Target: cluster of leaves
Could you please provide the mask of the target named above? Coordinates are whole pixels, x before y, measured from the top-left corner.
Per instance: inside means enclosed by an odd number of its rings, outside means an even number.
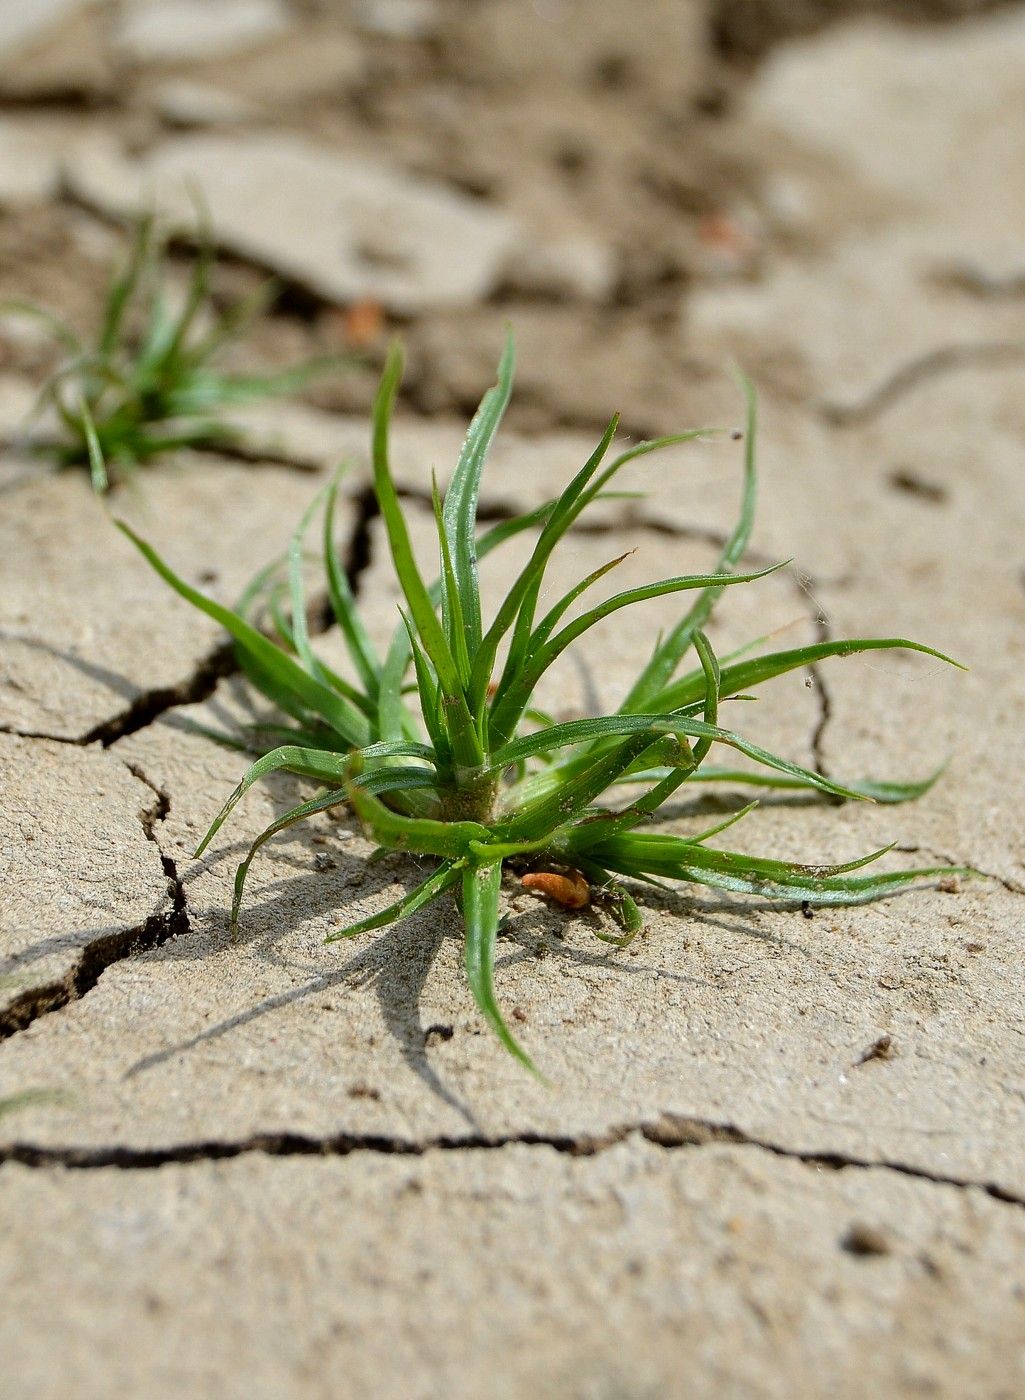
[[[452,890],[463,907],[466,973],[478,1007],[510,1052],[531,1065],[499,1012],[493,978],[503,863],[582,875],[621,927],[597,936],[624,946],[641,928],[641,912],[627,883],[684,881],[779,901],[851,904],[907,889],[915,880],[948,872],[935,869],[857,874],[883,851],[840,865],[811,865],[754,857],[708,845],[756,804],[693,836],[646,829],[682,784],[708,781],[810,790],[851,798],[900,801],[923,792],[930,784],[841,784],[761,748],[720,723],[720,704],[782,674],[834,656],[902,647],[949,660],[926,646],[896,638],[840,640],[752,656],[765,639],[719,661],[704,629],[719,595],[774,571],[735,572],[749,540],[755,509],[755,401],[748,384],[743,500],[739,521],[712,574],[674,577],[621,592],[574,616],[573,607],[620,559],[592,572],[538,616],[546,570],[556,545],[629,462],[700,435],[697,431],[640,443],[607,460],[618,426],[614,417],[592,454],[556,501],[477,533],[477,499],[485,458],[510,397],[513,365],[511,344],[469,430],[444,499],[434,486],[440,576],[429,584],[420,572],[389,466],[389,426],[402,371],[401,352],[392,349],[377,396],[373,420],[373,481],[405,607],[386,655],[379,656],[362,622],[337,552],[334,526],[338,481],[313,503],[292,539],[286,571],[291,610],[273,606],[278,642],[253,625],[253,590],[238,611],[228,610],[193,589],[125,525],[121,527],[174,590],[229,630],[246,676],[293,723],[261,736],[261,753],[216,818],[196,854],[201,854],[243,794],[263,776],[283,768],[322,784],[318,794],[273,822],[254,843],[236,876],[233,924],[253,857],[267,838],[316,812],[349,802],[379,846],[435,859],[430,875],[390,907],[332,936],[347,937],[391,923]],[[679,593],[693,596],[690,606],[662,638],[616,713],[559,724],[531,707],[535,688],[546,671],[590,628],[639,602]],[[303,541],[316,510],[322,506],[325,582],[356,680],[346,680],[317,656],[309,640],[303,586]],[[478,560],[524,531],[535,535],[529,557],[494,614],[486,619],[479,594]],[[739,752],[756,766],[739,770],[705,763],[715,746]],[[621,784],[638,794],[624,806],[605,806],[601,799]],[[689,652],[695,664],[680,673]]]
[[[224,448],[237,441],[232,427],[218,417],[220,411],[305,386],[313,376],[339,363],[337,356],[311,360],[279,374],[234,373],[217,365],[223,352],[274,299],[275,284],[265,283],[250,297],[217,314],[211,310],[210,287],[215,255],[211,234],[204,230],[184,293],[176,307],[170,292],[166,242],[151,216],[137,221],[127,261],[112,277],[99,330],[89,344],[65,320],[34,304],[8,300],[0,310],[29,317],[46,327],[67,355],[45,384],[35,410],[53,409],[60,424],[60,437],[39,446],[61,466],[89,466],[96,491],[104,492],[114,478],[162,453],[179,448]]]

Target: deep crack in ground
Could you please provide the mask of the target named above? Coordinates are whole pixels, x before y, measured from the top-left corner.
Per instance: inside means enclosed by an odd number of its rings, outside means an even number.
[[[902,1161],[794,1148],[745,1132],[732,1123],[666,1113],[658,1118],[612,1128],[601,1134],[557,1134],[528,1131],[500,1134],[441,1134],[418,1139],[380,1133],[342,1133],[321,1136],[296,1133],[267,1133],[236,1140],[205,1140],[153,1148],[109,1147],[64,1147],[14,1142],[0,1148],[0,1166],[11,1162],[34,1168],[152,1170],[165,1166],[229,1160],[251,1155],[274,1157],[346,1157],[360,1152],[417,1157],[436,1152],[500,1151],[511,1146],[541,1147],[579,1158],[595,1157],[636,1136],[667,1150],[724,1145],[752,1148],[786,1160],[797,1161],[815,1170],[892,1172],[917,1181],[964,1190],[978,1190],[997,1202],[1025,1209],[1025,1196],[992,1182],[927,1170]]]
[[[165,818],[170,808],[170,799],[133,765],[126,765],[135,777],[155,794],[155,802],[150,808],[140,810],[139,818],[147,838],[156,845],[166,881],[166,904],[141,923],[128,928],[108,931],[86,943],[79,951],[77,962],[62,977],[27,989],[8,1003],[0,1013],[0,1040],[7,1038],[43,1017],[83,998],[94,988],[108,968],[138,953],[154,949],[189,929],[189,920],[185,891],[174,860],[164,853],[155,834],[156,825]]]

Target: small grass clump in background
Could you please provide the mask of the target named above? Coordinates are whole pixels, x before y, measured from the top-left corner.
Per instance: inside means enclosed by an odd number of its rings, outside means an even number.
[[[278,600],[272,607],[280,645],[252,625],[249,606],[231,612],[190,587],[126,526],[120,526],[173,589],[229,630],[246,676],[293,724],[262,734],[261,753],[216,818],[196,854],[201,854],[243,794],[264,775],[283,768],[320,783],[321,792],[273,822],[252,845],[236,876],[232,922],[234,927],[252,858],[266,839],[314,813],[348,802],[379,846],[435,860],[430,874],[394,905],[331,936],[330,941],[389,924],[451,891],[461,905],[465,929],[465,968],[477,1005],[509,1051],[531,1065],[501,1016],[493,981],[503,865],[534,871],[534,883],[571,908],[595,898],[619,926],[597,936],[623,947],[642,927],[637,887],[684,881],[782,902],[852,904],[905,890],[916,880],[952,872],[936,869],[858,874],[884,851],[836,866],[752,857],[708,844],[756,804],[692,836],[654,829],[661,808],[687,783],[710,781],[819,791],[844,797],[894,802],[921,794],[930,783],[843,785],[767,751],[720,723],[720,704],[784,673],[838,655],[901,647],[949,660],[926,646],[896,638],[832,641],[754,656],[758,643],[720,660],[704,630],[719,595],[774,571],[735,572],[747,546],[755,510],[755,404],[749,385],[741,517],[713,573],[670,578],[615,594],[595,607],[573,613],[580,598],[621,560],[590,573],[539,616],[539,603],[551,554],[580,517],[630,461],[699,436],[698,431],[636,444],[606,462],[618,425],[613,418],[595,451],[555,501],[478,534],[476,519],[481,470],[512,390],[511,345],[469,431],[444,498],[434,486],[439,578],[429,584],[420,572],[389,466],[389,425],[402,371],[401,352],[391,351],[377,397],[373,421],[373,484],[405,603],[392,642],[382,657],[366,633],[338,555],[333,531],[338,481],[310,508],[293,537],[288,566],[289,616]],[[680,593],[694,599],[670,631],[660,638],[617,713],[558,724],[532,707],[540,677],[590,628],[645,600]],[[357,679],[345,680],[317,656],[308,636],[302,576],[303,539],[321,503],[326,588]],[[536,537],[527,561],[495,611],[483,609],[477,560],[528,530]],[[756,766],[741,771],[707,764],[715,747],[738,751]],[[635,795],[618,805],[609,797],[622,785]]]
[[[38,451],[52,457],[60,467],[87,466],[100,493],[133,468],[165,452],[182,448],[224,448],[238,441],[234,430],[217,416],[225,409],[301,388],[323,369],[339,365],[338,355],[309,361],[284,372],[263,374],[233,372],[218,366],[222,354],[274,300],[275,284],[266,282],[250,297],[217,314],[211,308],[210,285],[215,259],[212,237],[207,230],[201,239],[184,294],[175,300],[170,293],[166,244],[151,216],[137,221],[128,260],[112,277],[99,329],[92,343],[84,342],[65,320],[33,304],[8,301],[0,305],[0,312],[19,314],[42,323],[68,355],[47,381],[39,398],[37,412],[52,407],[59,424],[58,437],[35,444]]]

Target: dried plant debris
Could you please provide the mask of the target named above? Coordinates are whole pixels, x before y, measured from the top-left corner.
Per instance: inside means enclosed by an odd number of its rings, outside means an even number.
[[[466,973],[478,1007],[508,1050],[533,1069],[498,1008],[493,978],[503,865],[535,873],[531,885],[570,909],[597,902],[620,927],[609,932],[595,919],[597,936],[624,947],[643,926],[637,899],[643,887],[684,881],[790,904],[853,904],[909,889],[916,881],[950,875],[948,867],[861,874],[890,847],[843,864],[806,864],[740,854],[708,843],[751,811],[756,802],[687,837],[655,827],[661,808],[686,783],[725,783],[826,793],[849,799],[898,802],[921,795],[939,775],[919,783],[841,783],[770,752],[720,724],[720,704],[787,672],[833,657],[894,647],[951,660],[931,648],[899,638],[837,640],[759,655],[765,638],[719,659],[704,630],[723,590],[755,583],[774,569],[737,573],[753,526],[756,493],[754,394],[748,382],[741,516],[712,573],[668,578],[618,593],[581,612],[574,606],[620,559],[594,570],[539,616],[547,566],[559,542],[625,467],[663,448],[702,437],[703,429],[635,444],[608,459],[618,427],[614,416],[593,452],[557,499],[479,532],[476,520],[481,471],[513,389],[512,341],[468,432],[445,497],[433,486],[440,572],[432,584],[421,574],[389,465],[389,429],[404,362],[397,346],[390,353],[375,403],[372,452],[375,493],[405,604],[389,648],[379,655],[362,620],[335,544],[336,479],[313,502],[292,538],[287,560],[264,571],[234,613],[194,590],[126,525],[120,526],[175,591],[228,629],[247,677],[282,713],[281,725],[249,736],[259,754],[198,847],[201,855],[245,792],[264,775],[283,768],[320,784],[320,792],[273,822],[252,845],[236,876],[232,919],[236,922],[251,861],[266,839],[315,813],[349,803],[380,847],[434,859],[429,875],[394,905],[330,936],[329,942],[390,924],[451,891],[462,907]],[[674,626],[658,639],[617,713],[558,724],[532,706],[535,687],[549,668],[589,629],[646,600],[680,594],[692,599]],[[322,512],[324,569],[331,605],[352,663],[347,680],[316,654],[307,633],[302,544],[317,512]],[[477,561],[524,533],[534,540],[526,562],[493,612],[482,607]],[[706,761],[716,748],[738,753],[750,766],[713,766]],[[259,630],[261,598],[277,638]],[[622,786],[635,793],[623,806],[609,798]]]

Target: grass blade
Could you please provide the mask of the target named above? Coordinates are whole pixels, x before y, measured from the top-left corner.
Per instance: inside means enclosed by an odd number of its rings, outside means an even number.
[[[197,859],[202,856],[219,829],[237,804],[255,782],[275,771],[286,770],[322,781],[338,783],[339,778],[344,778],[349,766],[349,760],[338,755],[291,745],[286,745],[275,749],[252,764],[221,809],[193,854]]]
[[[380,673],[380,662],[360,617],[351,587],[334,545],[335,511],[339,488],[339,479],[337,475],[328,491],[324,520],[324,561],[329,597],[336,622],[341,630],[354,665],[370,699],[375,701],[379,693]]]
[[[238,922],[246,883],[254,858],[265,843],[283,830],[319,812],[328,810],[347,801],[347,795],[344,789],[334,789],[322,793],[316,797],[293,808],[274,821],[252,842],[246,856],[235,871],[232,905],[230,915],[230,933],[234,937],[238,931]]]
[[[780,675],[830,657],[843,657],[877,650],[902,649],[927,655],[963,670],[967,669],[954,659],[933,648],[903,638],[879,638],[875,639],[845,639],[818,643],[748,660],[724,667],[722,672],[721,695],[726,696],[749,690]],[[651,710],[676,709],[701,695],[701,672],[693,672],[650,698]]]
[[[436,476],[432,476],[432,500],[439,543],[442,570],[441,577],[442,612],[443,624],[455,663],[461,687],[465,690],[469,680],[470,668],[467,632],[464,618],[461,588],[457,579],[452,557],[450,543],[446,531],[441,500],[438,489]]]
[[[500,424],[511,395],[514,370],[514,350],[512,337],[509,333],[499,365],[496,385],[486,393],[468,431],[451,481],[446,491],[441,529],[451,558],[457,584],[459,604],[464,631],[464,643],[468,653],[474,652],[481,642],[481,619],[475,529],[480,480],[488,450]]]
[[[378,913],[327,936],[324,941],[330,943],[355,937],[364,932],[389,925],[409,915],[441,895],[460,880],[461,866],[457,863],[443,863],[434,873],[402,898]]]
[[[83,395],[80,399],[79,406],[82,423],[87,445],[92,486],[96,493],[102,495],[109,489],[109,479],[101,447],[87,402]]]
[[[285,689],[295,694],[352,746],[361,747],[372,739],[366,718],[350,703],[313,677],[241,617],[195,590],[172,571],[151,546],[142,539],[124,521],[114,521],[117,526],[135,546],[156,571],[177,593],[223,626],[269,676]]]
[[[625,591],[612,597],[571,622],[545,644],[530,652],[529,658],[506,692],[497,695],[493,704],[491,718],[493,732],[501,738],[510,734],[515,728],[540,678],[568,646],[598,622],[618,611],[633,604],[682,591],[707,588],[712,575],[676,577]],[[735,574],[724,577],[719,587],[747,583],[764,577],[782,568],[781,564],[749,574]]]
[[[721,585],[712,584],[706,589],[687,614],[658,647],[626,697],[621,708],[626,712],[663,707],[652,702],[652,697],[666,686],[693,640],[695,633],[705,625],[721,593]],[[757,430],[757,403],[753,385],[745,376],[738,374],[746,405],[745,442],[741,509],[738,521],[720,556],[717,572],[727,573],[736,567],[747,548],[754,523],[757,501],[757,479],[755,451]]]
[[[531,1059],[512,1035],[499,1009],[494,989],[494,967],[499,917],[499,904],[502,874],[502,862],[496,861],[482,865],[472,865],[464,870],[462,879],[463,913],[465,924],[465,964],[468,981],[477,1006],[506,1049],[536,1076],[542,1077]]]
[[[946,762],[925,779],[906,782],[892,782],[868,780],[845,781],[844,786],[861,796],[881,804],[898,804],[918,799],[933,787],[947,767]],[[784,776],[780,774],[705,766],[689,776],[688,782],[739,784],[781,790],[808,791],[812,786],[802,779]],[[624,782],[645,781],[665,777],[669,770],[651,770],[646,773],[624,776]]]
[[[324,670],[311,648],[308,629],[305,594],[302,575],[303,559],[303,542],[311,520],[323,501],[327,491],[321,491],[308,506],[291,538],[288,556],[288,570],[291,607],[291,642],[302,664],[308,672],[323,684],[328,683]]]
[[[591,456],[555,503],[530,558],[505,597],[491,626],[483,638],[475,656],[471,690],[472,702],[476,711],[483,703],[501,640],[513,624],[529,633],[532,622],[532,600],[536,599],[548,560],[556,545],[572,522],[587,485],[600,465],[617,431],[619,419],[617,414],[611,421]]]
[[[458,761],[468,767],[478,766],[484,757],[476,730],[470,717],[455,661],[441,625],[435,613],[434,604],[416,564],[403,512],[390,474],[388,444],[389,426],[403,366],[402,352],[397,345],[391,349],[374,407],[373,424],[373,463],[375,488],[387,534],[393,563],[421,642],[437,674],[440,687],[448,702],[452,747]]]

